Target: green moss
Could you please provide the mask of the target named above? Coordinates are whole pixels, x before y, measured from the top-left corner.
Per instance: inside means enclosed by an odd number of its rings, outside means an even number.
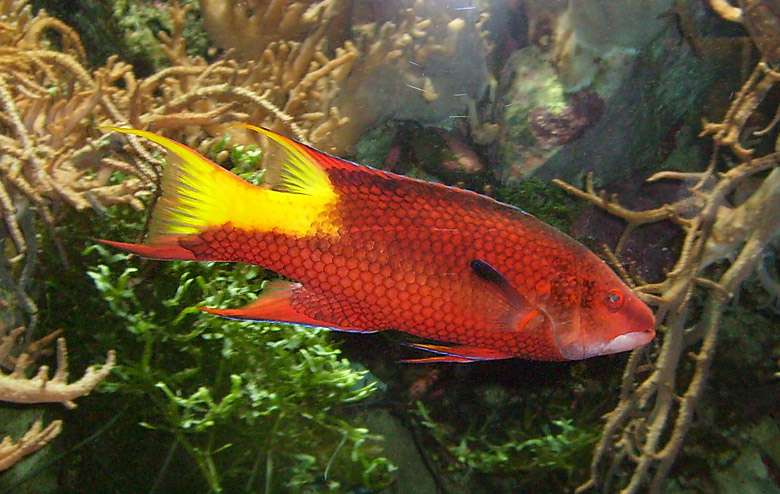
[[[446,171],[439,165],[447,161],[455,161],[456,156],[447,144],[445,139],[441,133],[436,129],[422,129],[411,134],[411,139],[410,146],[413,151],[414,158],[421,166],[425,166],[433,172],[442,173],[446,174]]]
[[[432,183],[441,183],[441,180],[421,168],[415,166],[410,168],[406,171],[405,175],[409,177],[421,180]]]
[[[383,168],[387,156],[395,140],[398,133],[402,131],[400,124],[393,122],[386,122],[377,127],[364,132],[359,141],[355,146],[353,159],[359,163],[376,168]]]
[[[560,188],[553,184],[534,179],[529,179],[500,187],[496,190],[495,199],[517,207],[533,215],[548,224],[565,232],[569,229],[574,213],[577,209],[575,202]]]
[[[172,28],[168,9],[147,1],[133,0],[116,0],[113,4],[112,16],[123,36],[123,43],[126,48],[125,56],[135,60],[143,60],[149,62],[154,72],[169,65],[170,61],[163,50],[158,35],[161,30],[170,33]],[[183,35],[186,42],[188,55],[204,55],[210,44],[208,37],[202,27],[199,4],[194,0],[182,0],[181,5],[190,7],[187,18]]]

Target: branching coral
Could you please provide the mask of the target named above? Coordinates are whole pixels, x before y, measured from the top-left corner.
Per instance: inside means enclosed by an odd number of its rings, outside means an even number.
[[[91,138],[88,124],[91,118],[122,120],[113,101],[123,91],[114,85],[129,68],[114,63],[92,75],[83,66],[84,50],[76,33],[62,23],[42,13],[34,16],[24,0],[0,2],[0,134],[0,208],[3,218],[3,236],[11,239],[0,255],[0,278],[4,290],[13,298],[20,314],[15,317],[15,324],[27,322],[34,326],[35,303],[27,292],[37,252],[37,221],[42,220],[52,229],[55,223],[53,207],[62,202],[77,209],[98,208],[119,202],[129,203],[138,208],[142,207],[137,194],[154,181],[154,173],[139,162],[129,163],[109,158],[101,159],[110,141]],[[128,176],[123,180],[114,180],[114,170]],[[58,42],[60,50],[50,48],[51,38]],[[26,322],[21,314],[26,314],[33,319]]]
[[[660,172],[649,180],[678,179],[691,183],[689,198],[651,211],[635,212],[623,208],[615,199],[595,192],[590,182],[584,192],[560,182],[564,188],[622,218],[628,223],[628,231],[642,224],[668,219],[678,224],[686,234],[677,264],[662,283],[643,284],[636,289],[658,305],[657,318],[664,335],[662,346],[649,374],[636,384],[642,372],[643,350],[637,350],[631,355],[624,374],[619,403],[608,416],[603,435],[594,455],[590,479],[578,492],[600,485],[608,492],[620,469],[633,465],[633,471],[620,493],[663,492],[666,478],[691,426],[695,408],[703,393],[716,347],[721,317],[727,303],[740,288],[741,283],[759,268],[763,252],[780,233],[780,169],[775,168],[780,161],[780,143],[777,139],[777,117],[762,131],[753,132],[752,136],[774,145],[774,151],[759,157],[744,142],[747,122],[769,91],[780,83],[780,74],[763,61],[758,64],[733,101],[721,123],[704,123],[703,135],[711,135],[715,148],[708,168],[702,173]],[[763,176],[762,184],[744,201],[731,205],[731,192],[747,180]],[[715,172],[725,149],[740,161],[724,173]],[[688,379],[682,369],[686,356],[693,360],[692,373]],[[714,263],[730,261],[729,267],[719,271],[706,268]],[[693,300],[702,300],[700,313],[692,309]],[[696,343],[698,351],[685,352]],[[623,241],[616,249],[619,256]]]
[[[69,408],[75,408],[74,399],[87,394],[106,378],[115,364],[115,352],[109,352],[105,363],[99,370],[89,366],[82,378],[68,384],[68,370],[67,351],[64,338],[57,339],[57,368],[53,376],[49,378],[49,366],[41,365],[34,377],[28,377],[27,372],[34,363],[37,356],[45,353],[45,346],[61,332],[55,332],[21,349],[19,342],[25,331],[25,327],[20,327],[0,337],[0,365],[11,370],[7,373],[0,370],[0,401],[19,403],[49,403],[58,402]],[[15,442],[7,435],[0,444],[0,471],[8,468],[25,456],[41,448],[58,435],[62,427],[62,421],[58,420],[52,422],[44,428],[38,419],[22,438]]]
[[[339,117],[332,112],[317,115],[319,99],[309,96],[337,80],[340,65],[348,63],[352,56],[348,50],[338,52],[333,60],[325,60],[314,47],[292,43],[279,44],[265,51],[265,62],[241,68],[235,62],[225,61],[212,64],[186,55],[183,37],[185,9],[174,3],[171,9],[173,29],[170,35],[160,35],[172,67],[139,81],[131,66],[114,57],[92,72],[85,67],[84,50],[74,30],[41,12],[34,16],[26,0],[0,0],[0,207],[3,219],[0,236],[7,240],[0,254],[0,302],[3,323],[27,326],[29,335],[35,332],[37,306],[29,292],[39,249],[38,229],[41,222],[49,226],[56,241],[57,205],[66,204],[78,210],[100,209],[119,202],[142,208],[141,196],[152,191],[162,159],[149,144],[130,137],[126,144],[134,151],[125,154],[114,137],[105,137],[94,125],[129,125],[161,131],[201,149],[212,144],[199,127],[237,120],[259,122],[282,130],[303,140],[310,140],[314,131],[327,129],[320,124]],[[113,363],[113,355],[102,372],[89,371],[81,380],[68,385],[64,340],[58,343],[58,370],[50,380],[45,366],[30,380],[24,375],[34,360],[25,354],[4,363],[14,371],[0,376],[0,400],[19,402],[56,401],[72,406],[72,399],[85,393],[104,378]],[[37,427],[16,444],[7,439],[2,445],[9,465],[17,455],[34,450],[59,432],[60,425],[55,423],[45,428]],[[271,90],[279,86],[287,90],[284,108],[272,100]],[[4,339],[6,352],[15,344],[21,333],[15,332]],[[187,128],[198,124],[198,131],[189,136]],[[2,359],[12,359],[7,352]]]
[[[326,48],[328,41],[321,30],[317,30],[302,41],[268,38],[266,46],[258,45],[253,60],[240,64],[228,58],[209,64],[201,58],[187,57],[184,47],[183,29],[187,7],[181,9],[175,2],[171,9],[173,29],[170,36],[160,33],[172,65],[138,84],[130,97],[130,123],[136,127],[156,129],[178,129],[191,125],[210,125],[234,121],[248,121],[261,124],[332,152],[343,150],[330,144],[329,133],[347,122],[332,102],[357,55],[355,45],[347,43],[328,54]],[[212,19],[211,24],[219,26],[219,31],[225,31],[244,6],[219,8],[211,3],[204,3],[208,16],[213,17],[219,11],[221,24]],[[199,137],[196,143],[185,134],[175,137],[184,138],[191,145],[202,148],[213,142]],[[253,140],[251,133],[235,132],[240,141]],[[315,12],[323,11],[326,17],[331,7],[313,8]],[[275,3],[267,9],[278,12]]]
[[[251,80],[262,81],[263,96],[296,121],[304,130],[296,136],[333,152],[346,150],[355,144],[362,131],[386,118],[413,119],[426,123],[439,123],[466,112],[470,102],[481,97],[492,80],[487,70],[485,58],[490,49],[483,26],[487,13],[480,13],[463,2],[452,2],[446,10],[434,2],[422,0],[368,4],[343,0],[252,2],[200,0],[206,27],[219,45],[230,50],[237,58],[255,64],[247,68],[254,73]],[[486,141],[495,136],[495,130],[478,128],[477,132]],[[350,10],[354,10],[352,32],[345,29],[344,22],[350,19]],[[364,23],[361,18],[361,11],[371,11]]]
[[[99,209],[120,202],[142,209],[140,197],[153,189],[161,161],[152,145],[132,137],[127,140],[133,152],[124,154],[117,145],[116,138],[103,136],[93,125],[127,125],[159,131],[205,152],[215,141],[202,133],[202,128],[215,131],[214,124],[251,120],[331,151],[337,151],[326,144],[330,132],[346,122],[330,101],[356,58],[356,48],[348,42],[328,59],[322,49],[323,38],[270,43],[258,61],[241,65],[229,59],[212,63],[186,54],[183,32],[187,7],[171,6],[172,33],[159,35],[172,66],[139,81],[130,66],[114,57],[90,73],[84,66],[84,50],[75,31],[42,12],[34,16],[26,0],[0,1],[0,169],[0,203],[6,234],[12,241],[0,257],[0,277],[5,294],[13,299],[18,312],[10,322],[35,327],[36,304],[28,293],[38,245],[36,221],[41,219],[54,231],[54,207],[62,202],[80,210]]]
[[[45,208],[50,200],[63,200],[78,209],[118,202],[128,202],[140,208],[141,204],[134,195],[140,181],[152,179],[144,168],[119,167],[121,171],[139,176],[134,180],[127,180],[121,188],[109,184],[110,174],[96,172],[94,160],[86,159],[96,144],[88,139],[85,119],[96,113],[107,113],[119,118],[112,100],[117,96],[117,88],[111,87],[129,68],[114,63],[92,76],[82,67],[84,52],[77,35],[65,25],[43,13],[32,18],[23,2],[12,2],[2,15],[17,18],[11,29],[3,30],[0,85],[0,99],[3,111],[0,117],[3,133],[0,147],[4,154],[2,173],[5,196],[11,195],[10,189],[22,194],[50,220],[52,214]],[[60,37],[63,48],[59,51],[45,48],[47,33]],[[12,219],[8,228],[18,248],[23,251],[25,246]],[[3,203],[4,211],[13,210],[12,205]],[[108,163],[99,163],[103,167],[109,168]]]
[[[493,95],[496,83],[487,69],[486,58],[492,47],[488,40],[484,24],[490,13],[467,2],[450,2],[446,10],[437,2],[418,0],[406,2],[391,3],[387,10],[398,9],[389,20],[376,22],[375,16],[370,16],[371,22],[356,22],[353,29],[360,56],[334,103],[349,120],[332,138],[347,143],[352,135],[385,119],[413,120],[428,125],[450,125],[453,118],[471,116],[471,131],[484,144],[496,138],[496,129],[476,121],[475,101],[487,94]]]
[[[0,445],[0,471],[8,469],[24,457],[36,451],[46,445],[58,435],[62,429],[62,421],[58,420],[52,421],[49,425],[44,428],[41,421],[37,420],[23,436],[16,442],[9,436],[4,437]]]
[[[109,353],[106,362],[99,371],[92,367],[88,368],[83,377],[72,383],[67,383],[68,375],[67,350],[64,338],[57,339],[57,370],[50,379],[48,366],[41,366],[33,378],[27,378],[26,373],[34,361],[34,357],[26,352],[13,359],[9,354],[16,342],[24,328],[18,328],[2,338],[0,345],[0,356],[6,365],[12,362],[13,371],[9,374],[0,374],[0,399],[10,402],[23,403],[59,402],[68,408],[75,408],[75,403],[71,400],[89,393],[98,384],[105,379],[115,363],[115,356],[113,352]]]
[[[85,66],[83,48],[77,35],[67,26],[42,12],[34,15],[26,0],[0,0],[0,208],[3,216],[0,237],[5,243],[0,255],[0,322],[27,327],[26,336],[35,332],[37,306],[29,294],[38,252],[40,223],[48,225],[55,240],[59,205],[68,205],[78,210],[100,209],[119,202],[143,209],[142,196],[154,189],[162,159],[156,148],[141,140],[104,135],[96,126],[115,125],[152,129],[204,151],[217,141],[202,129],[216,133],[215,125],[237,121],[253,121],[329,150],[336,150],[327,144],[329,132],[346,122],[331,102],[358,53],[350,42],[326,54],[324,37],[307,37],[302,40],[277,40],[265,47],[257,61],[242,64],[226,59],[212,63],[186,54],[183,35],[186,10],[174,1],[170,9],[172,30],[160,35],[163,49],[172,65],[144,79],[137,79],[132,66],[114,57],[93,71]],[[17,330],[3,338],[4,363],[11,373],[0,375],[0,400],[19,402],[57,401],[71,407],[74,398],[88,392],[107,375],[115,360],[112,352],[101,371],[90,370],[76,383],[67,384],[67,358],[64,341],[58,342],[58,368],[51,379],[45,366],[33,377],[25,376],[34,359],[32,350],[12,358],[23,330]],[[46,443],[59,433],[62,424],[58,420],[45,428],[38,422],[17,443],[7,437],[0,445],[0,463],[4,468]]]
[[[736,7],[728,0],[710,0],[711,7],[726,20],[743,23],[753,41],[767,63],[776,64],[780,59],[780,16],[780,7],[775,0],[739,0]]]
[[[316,46],[322,38],[343,38],[352,7],[352,0],[313,0],[303,1],[277,0],[270,2],[255,0],[251,1],[223,0],[199,0],[205,26],[215,43],[222,48],[234,50],[234,55],[241,60],[255,60],[274,42],[287,41],[304,42]]]

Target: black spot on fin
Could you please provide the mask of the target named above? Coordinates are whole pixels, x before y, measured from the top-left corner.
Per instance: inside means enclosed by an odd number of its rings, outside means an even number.
[[[470,265],[473,271],[481,278],[486,281],[497,284],[503,288],[505,287],[509,287],[509,283],[505,277],[487,262],[481,259],[475,259],[471,261]]]
[[[475,259],[470,262],[470,266],[474,274],[479,278],[493,286],[495,292],[503,302],[499,305],[504,305],[509,310],[511,307],[511,313],[506,313],[502,315],[497,313],[500,325],[510,323],[514,315],[525,313],[534,309],[525,297],[518,292],[507,279],[506,277],[486,261],[481,259]]]

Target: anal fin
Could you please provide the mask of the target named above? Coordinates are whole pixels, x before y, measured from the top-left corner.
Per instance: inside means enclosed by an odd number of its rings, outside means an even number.
[[[406,343],[405,345],[415,348],[441,354],[440,356],[405,360],[400,362],[407,363],[455,362],[468,363],[479,361],[492,360],[512,358],[513,356],[492,349],[468,345],[454,346],[449,346],[426,344],[418,344]]]
[[[341,325],[325,320],[309,317],[295,306],[301,305],[305,306],[308,293],[302,292],[306,289],[299,283],[281,280],[276,280],[269,283],[264,289],[260,296],[255,301],[244,307],[232,309],[223,309],[200,307],[203,311],[226,318],[270,322],[277,322],[329,328],[336,330],[352,332],[369,332],[360,329]],[[303,304],[294,304],[292,299],[297,296],[303,298]]]

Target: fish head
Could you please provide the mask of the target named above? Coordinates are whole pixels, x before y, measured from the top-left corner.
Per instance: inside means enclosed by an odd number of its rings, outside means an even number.
[[[648,343],[654,338],[656,321],[652,310],[602,261],[595,259],[591,266],[585,266],[585,274],[580,277],[578,301],[567,319],[554,327],[554,339],[560,353],[566,360],[577,360],[632,350]]]

